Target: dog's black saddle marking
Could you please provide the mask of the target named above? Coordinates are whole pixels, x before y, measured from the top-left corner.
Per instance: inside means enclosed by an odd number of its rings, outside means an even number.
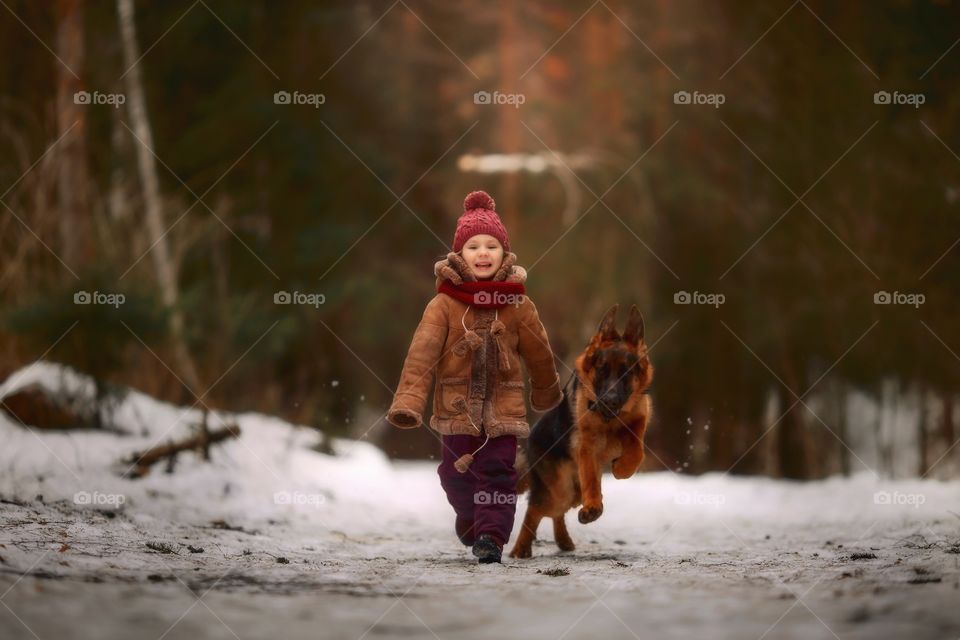
[[[543,415],[532,427],[527,444],[528,460],[534,465],[539,461],[545,461],[552,458],[556,460],[571,459],[572,455],[570,444],[575,422],[572,405],[574,405],[579,382],[575,377],[573,381],[573,388],[569,394],[565,388],[562,402]]]

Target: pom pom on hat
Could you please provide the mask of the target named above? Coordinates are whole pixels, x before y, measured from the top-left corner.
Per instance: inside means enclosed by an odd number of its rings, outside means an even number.
[[[464,211],[468,211],[476,209],[482,209],[491,211],[495,211],[495,203],[492,197],[484,191],[474,191],[467,195],[464,201]]]

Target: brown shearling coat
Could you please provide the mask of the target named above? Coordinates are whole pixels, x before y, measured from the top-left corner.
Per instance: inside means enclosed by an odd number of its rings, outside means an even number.
[[[429,426],[441,434],[487,435],[491,438],[506,435],[529,436],[520,359],[530,374],[532,407],[538,411],[545,411],[559,404],[562,398],[558,376],[548,338],[533,302],[525,295],[521,304],[511,304],[498,309],[484,309],[469,305],[439,292],[428,304],[416,330],[403,366],[399,384],[387,417],[390,423],[403,429],[420,426],[432,377],[437,377]],[[476,280],[463,259],[458,253],[452,253],[434,266],[438,286],[444,278],[456,284]],[[493,281],[525,282],[527,272],[516,264],[516,255],[508,252]],[[475,332],[481,341],[466,341],[467,329]]]

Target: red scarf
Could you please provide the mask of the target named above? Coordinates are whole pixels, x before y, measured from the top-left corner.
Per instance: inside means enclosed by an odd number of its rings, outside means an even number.
[[[438,287],[438,292],[446,294],[468,305],[480,308],[498,309],[512,304],[517,305],[521,304],[525,295],[525,288],[523,283],[516,282],[488,281],[471,281],[456,285],[445,278]]]

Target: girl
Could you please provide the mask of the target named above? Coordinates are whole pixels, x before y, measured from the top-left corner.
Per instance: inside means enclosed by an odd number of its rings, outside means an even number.
[[[438,293],[428,304],[411,343],[387,420],[396,427],[413,428],[420,425],[433,372],[438,376],[429,426],[441,434],[442,460],[438,468],[441,484],[456,514],[455,530],[461,542],[470,547],[481,563],[500,562],[503,545],[508,541],[514,522],[517,474],[515,467],[518,439],[529,436],[520,359],[524,362],[531,379],[531,404],[536,411],[546,411],[560,403],[562,396],[552,350],[534,304],[525,296],[526,271],[518,265],[492,198],[481,190],[466,196],[463,213],[457,223],[452,252],[434,266]]]

